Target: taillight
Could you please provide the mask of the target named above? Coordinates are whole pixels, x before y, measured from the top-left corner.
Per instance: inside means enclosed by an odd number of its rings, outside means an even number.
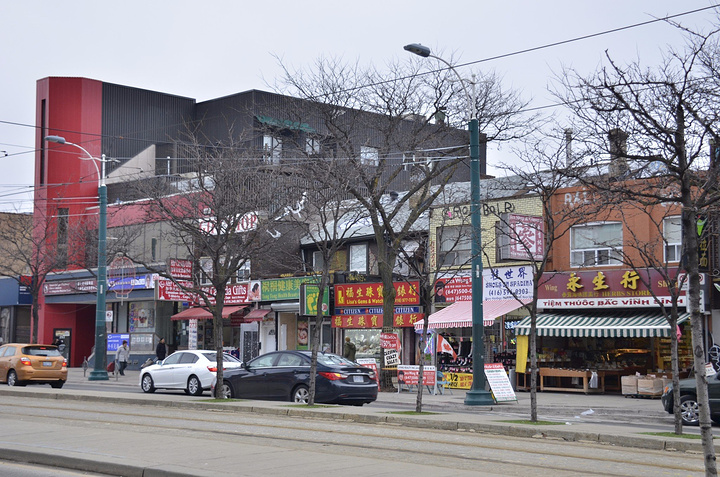
[[[67,367],[67,359],[63,359],[63,362],[62,367]]]
[[[208,366],[207,369],[211,372],[216,373],[217,371],[217,367],[215,366]],[[224,367],[223,368],[224,371],[228,369]]]
[[[20,362],[22,365],[29,366],[31,365],[31,361],[29,358],[25,357],[21,357],[20,360]]]
[[[332,381],[345,379],[349,376],[346,374],[334,372],[319,372],[318,374],[323,377]]]

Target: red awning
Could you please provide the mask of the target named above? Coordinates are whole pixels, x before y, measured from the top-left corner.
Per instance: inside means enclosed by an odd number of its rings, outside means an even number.
[[[459,301],[429,316],[429,329],[460,327],[472,327],[472,301]],[[508,300],[487,300],[483,302],[483,320],[484,326],[491,326],[494,322],[496,318],[512,311],[530,302],[524,300],[522,304],[513,298]],[[422,330],[423,320],[420,320],[415,323],[415,328]]]
[[[255,309],[250,311],[247,315],[243,317],[243,321],[247,322],[254,321],[261,321],[266,315],[273,310],[267,309]]]
[[[213,317],[211,313],[203,308],[199,307],[193,307],[172,316],[171,320],[175,321],[179,320],[200,319],[212,319]],[[246,306],[224,306],[222,313],[223,318],[228,318],[237,313],[238,313],[246,308]]]

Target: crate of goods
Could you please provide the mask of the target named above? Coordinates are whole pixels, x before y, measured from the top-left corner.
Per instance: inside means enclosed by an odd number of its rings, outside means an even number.
[[[638,394],[638,376],[622,376],[621,381],[622,395],[633,395]]]
[[[638,390],[638,394],[645,395],[652,395],[654,396],[662,394],[663,382],[661,378],[653,378],[648,377],[644,378],[639,378],[637,384]]]

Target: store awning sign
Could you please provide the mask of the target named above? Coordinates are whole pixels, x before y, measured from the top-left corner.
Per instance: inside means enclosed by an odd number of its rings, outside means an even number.
[[[334,286],[335,294],[335,306],[339,308],[346,307],[379,306],[383,306],[383,283],[364,283],[338,284]],[[395,305],[420,305],[419,291],[419,281],[411,281],[409,282],[395,282],[394,285],[396,294]]]
[[[620,310],[615,313],[596,314],[588,313],[581,314],[561,313],[542,313],[537,315],[536,324],[536,336],[584,337],[670,337],[670,327],[668,322],[661,312],[625,311]],[[528,316],[519,322],[515,329],[517,335],[530,335],[531,317]],[[678,325],[690,319],[690,313],[681,313],[678,318]]]

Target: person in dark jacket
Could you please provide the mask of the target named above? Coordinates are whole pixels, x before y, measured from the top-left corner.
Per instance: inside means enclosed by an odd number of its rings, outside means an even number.
[[[161,338],[156,348],[156,354],[157,360],[161,361],[165,359],[167,352],[167,350],[164,338]]]
[[[356,350],[356,346],[355,344],[351,342],[350,337],[346,337],[345,339],[346,341],[344,347],[343,353],[343,357],[351,361],[355,361]]]

